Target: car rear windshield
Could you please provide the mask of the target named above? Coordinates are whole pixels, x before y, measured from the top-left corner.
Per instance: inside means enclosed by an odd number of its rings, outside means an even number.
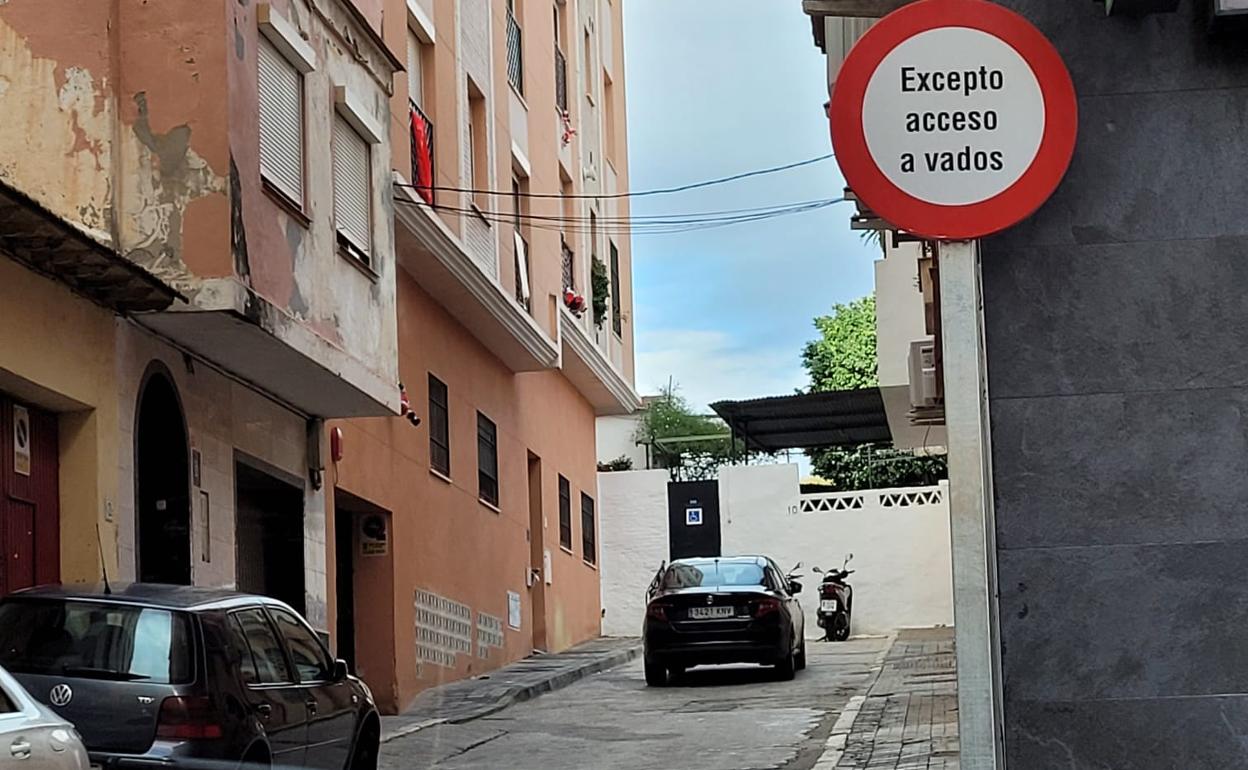
[[[0,603],[0,665],[15,673],[22,673],[157,683],[186,683],[193,677],[191,624],[185,614],[158,609],[82,601],[50,599],[46,600],[12,600]]]
[[[755,586],[764,584],[764,571],[762,566],[752,561],[708,560],[673,564],[665,573],[662,586],[667,590],[691,587],[708,586]]]

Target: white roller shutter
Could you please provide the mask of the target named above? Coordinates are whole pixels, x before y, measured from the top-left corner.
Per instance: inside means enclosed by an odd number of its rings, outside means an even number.
[[[341,115],[335,114],[332,146],[335,221],[337,230],[366,255],[370,254],[371,244],[370,167],[370,147]]]
[[[261,172],[265,178],[299,205],[303,206],[303,115],[302,78],[299,72],[267,39],[261,38],[259,42],[258,66],[259,140]]]

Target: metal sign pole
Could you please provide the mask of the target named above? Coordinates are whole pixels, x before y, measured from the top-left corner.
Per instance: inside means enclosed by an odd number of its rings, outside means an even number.
[[[978,241],[943,242],[938,246],[949,476],[949,505],[951,533],[959,714],[960,767],[964,770],[1004,770],[1001,680],[997,610],[996,559],[986,365]]]

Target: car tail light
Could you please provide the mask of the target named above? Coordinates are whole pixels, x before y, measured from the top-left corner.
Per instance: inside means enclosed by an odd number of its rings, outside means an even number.
[[[647,609],[647,617],[654,620],[665,621],[667,620],[667,605],[656,602],[649,605]]]
[[[780,600],[769,597],[757,601],[754,606],[754,617],[760,618],[772,613],[780,612],[782,604]]]
[[[165,698],[160,709],[156,736],[161,739],[188,740],[220,739],[223,735],[222,727],[216,720],[211,700],[206,697],[173,696]]]

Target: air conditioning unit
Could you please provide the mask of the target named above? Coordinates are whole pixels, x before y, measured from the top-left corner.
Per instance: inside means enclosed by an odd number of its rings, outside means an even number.
[[[933,407],[939,405],[939,391],[937,379],[935,342],[933,338],[928,337],[910,342],[908,361],[910,397],[912,408],[917,410]]]

